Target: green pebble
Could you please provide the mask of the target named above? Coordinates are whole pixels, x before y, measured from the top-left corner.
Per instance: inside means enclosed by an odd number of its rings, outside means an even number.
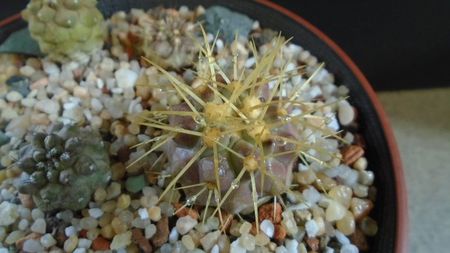
[[[128,177],[126,181],[125,186],[127,190],[128,191],[132,193],[136,193],[140,191],[145,187],[147,183],[144,175],[138,175],[140,176]]]

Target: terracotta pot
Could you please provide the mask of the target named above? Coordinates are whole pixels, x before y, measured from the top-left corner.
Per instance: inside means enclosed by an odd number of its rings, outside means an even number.
[[[359,112],[359,122],[361,131],[366,143],[366,152],[369,163],[369,169],[374,171],[376,178],[375,182],[378,192],[374,210],[372,214],[379,224],[378,234],[370,240],[370,252],[378,252],[387,253],[391,252],[402,253],[408,253],[408,221],[407,198],[403,172],[399,154],[394,136],[385,113],[372,88],[367,79],[344,51],[328,37],[313,25],[296,14],[272,2],[265,0],[247,1],[229,0],[220,2],[221,5],[245,14],[260,22],[260,26],[282,31],[283,35],[293,38],[293,42],[299,44],[304,48],[308,50],[320,60],[326,63],[326,68],[335,75],[338,84],[345,84],[350,90],[350,100]],[[169,0],[164,1],[148,0],[100,0],[99,6],[105,16],[109,16],[114,12],[120,10],[126,11],[132,8],[148,8],[162,4],[167,7],[176,7],[182,5],[187,5],[191,7],[201,4],[205,7],[217,4],[217,1],[207,0],[192,0],[187,3],[183,1]],[[0,22],[1,40],[5,39],[5,35],[25,26],[18,14]]]

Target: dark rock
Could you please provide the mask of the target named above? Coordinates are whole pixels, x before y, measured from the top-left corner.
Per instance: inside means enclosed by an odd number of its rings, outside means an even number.
[[[0,131],[0,146],[4,145],[8,143],[9,143],[10,139],[3,131]]]
[[[9,88],[9,90],[17,91],[18,92],[24,97],[26,97],[30,91],[30,81],[27,77],[15,75],[15,76],[10,77],[6,82]]]
[[[208,33],[216,34],[218,30],[227,43],[234,41],[236,31],[240,36],[248,37],[253,25],[253,20],[247,16],[230,10],[224,7],[218,6],[212,6],[207,9],[205,13],[206,29]]]

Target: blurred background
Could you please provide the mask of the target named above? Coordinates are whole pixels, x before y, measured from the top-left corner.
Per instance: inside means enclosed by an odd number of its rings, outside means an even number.
[[[450,235],[450,196],[448,192],[450,179],[450,19],[450,1],[438,0],[433,1],[407,0],[386,1],[350,0],[341,1],[325,0],[304,1],[280,0],[277,3],[297,13],[320,29],[344,49],[360,68],[374,87],[389,117],[398,142],[405,170],[409,199],[410,223],[410,252],[416,253],[429,252],[447,252]],[[19,12],[29,0],[16,0],[1,3],[0,20]]]

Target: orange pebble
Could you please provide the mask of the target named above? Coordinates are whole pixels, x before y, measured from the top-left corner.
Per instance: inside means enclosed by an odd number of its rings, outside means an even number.
[[[102,237],[100,236],[93,240],[92,245],[92,249],[95,250],[109,250],[110,248],[110,242]]]

